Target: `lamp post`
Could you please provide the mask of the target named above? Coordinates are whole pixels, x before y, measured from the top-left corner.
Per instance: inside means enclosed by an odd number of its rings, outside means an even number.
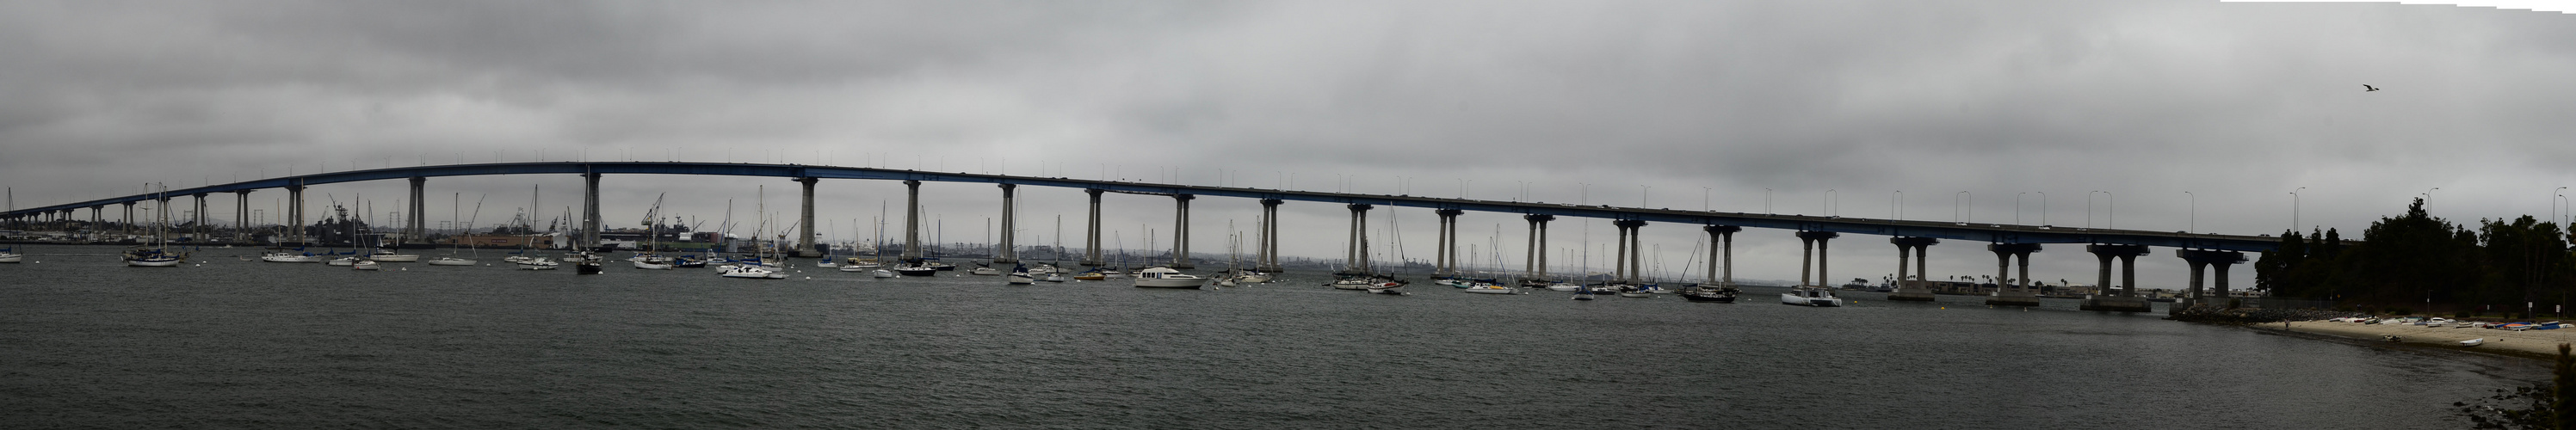
[[[1709,200],[1710,187],[1701,187],[1703,190],[1703,212],[1707,212],[1710,211]]]
[[[2018,225],[2022,224],[2022,221],[2020,209],[2022,208],[2022,196],[2028,194],[2027,192],[2017,192],[2015,202],[2016,206],[2015,211],[2015,224]]]
[[[2196,232],[2196,195],[2189,191],[2183,191],[2189,200],[2190,206],[2187,225],[2187,232]]]
[[[2087,197],[2087,216],[2086,229],[2090,229],[2092,227],[2091,222],[2093,218],[2092,208],[2093,196],[2096,193],[2102,193],[2098,190],[2093,190],[2088,192]]]
[[[2300,199],[2299,191],[2303,190],[2307,187],[2299,187],[2290,192],[2294,197],[2293,223],[2289,230],[2290,232],[2295,233],[2296,228],[2299,223]]]
[[[2552,213],[2552,221],[2557,221],[2559,216],[2558,207],[2558,199],[2562,197],[2563,190],[2567,189],[2568,187],[2563,186],[2553,190],[2553,196],[2550,202]]]
[[[1772,208],[1771,200],[1772,188],[1765,188],[1765,206],[1766,214],[1777,214]]]
[[[1954,194],[1954,222],[1961,224],[1965,224],[1972,221],[1972,207],[1966,206],[1961,203],[1960,197],[1964,195],[1967,200],[1973,201],[1973,193],[1966,191],[1961,191]],[[1968,210],[1967,216],[1962,217],[1960,213],[1962,209]]]
[[[1824,215],[1828,217],[1835,217],[1838,213],[1838,208],[1836,203],[1838,200],[1838,194],[1836,189],[1829,189],[1825,194],[1825,198],[1826,196]]]
[[[2048,210],[2048,201],[2047,194],[2043,191],[2039,191],[2034,193],[2042,195],[2042,204],[2043,208],[2042,213],[2042,226],[2050,225],[2047,220]]]
[[[1645,185],[1641,185],[1641,202],[1639,208],[1641,209],[1649,207],[1648,199],[1651,187]]]
[[[1902,220],[1902,190],[1896,190],[1892,192],[1891,201],[1891,214],[1890,221]]]

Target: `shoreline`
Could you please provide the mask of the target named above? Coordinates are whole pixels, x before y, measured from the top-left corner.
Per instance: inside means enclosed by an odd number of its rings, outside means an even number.
[[[2332,337],[2366,343],[2494,354],[2542,360],[2554,360],[2557,355],[2556,346],[2562,343],[2576,344],[2576,329],[2509,331],[2478,328],[2469,328],[2366,324],[2325,321],[2291,321],[2293,322],[2246,324],[2248,328],[2305,335]],[[2456,342],[2481,338],[2486,340],[2481,346],[2459,347]],[[2391,334],[2399,336],[2400,342],[2386,342],[2381,336]]]

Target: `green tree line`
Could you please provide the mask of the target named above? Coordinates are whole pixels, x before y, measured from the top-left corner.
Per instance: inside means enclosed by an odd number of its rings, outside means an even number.
[[[2555,223],[2539,221],[2527,215],[2510,220],[2482,218],[2475,226],[2461,225],[2427,214],[2420,198],[2413,201],[2402,216],[2380,218],[2364,231],[2359,241],[2345,241],[2337,231],[2283,232],[2279,249],[2264,253],[2256,263],[2257,288],[2282,297],[2325,299],[2367,309],[2395,308],[2439,312],[2525,312],[2527,303],[2540,314],[2554,312],[2553,306],[2568,302],[2576,288],[2576,267],[2572,267],[2568,233]]]

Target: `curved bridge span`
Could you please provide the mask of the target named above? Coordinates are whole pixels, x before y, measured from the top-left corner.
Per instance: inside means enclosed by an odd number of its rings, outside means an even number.
[[[1967,223],[1677,210],[1611,206],[1499,201],[1170,184],[826,166],[688,162],[530,162],[403,167],[313,174],[171,190],[165,196],[189,196],[353,182],[457,176],[550,174],[620,175],[625,174],[746,176],[792,178],[891,180],[979,183],[1102,190],[1110,192],[1376,205],[1692,224],[1892,236],[1925,237],[1995,243],[2063,243],[2118,244],[2242,251],[2268,251],[2278,245],[2276,237],[2060,227],[1983,223]],[[0,216],[17,218],[153,200],[154,194],[135,195],[8,211]]]
[[[1619,233],[1616,279],[1633,280],[1642,272],[1639,229],[1651,222],[1702,226],[1713,242],[1708,278],[1731,284],[1731,264],[1721,273],[1717,262],[1731,260],[1731,235],[1746,228],[1794,230],[1805,246],[1801,285],[1829,279],[1827,243],[1842,234],[1883,235],[1899,249],[1898,282],[1890,300],[1929,301],[1933,298],[1918,261],[1928,248],[1943,239],[1982,242],[1998,257],[1997,279],[2021,279],[2022,285],[1996,284],[1989,305],[2036,305],[2038,289],[2028,284],[2028,257],[2047,244],[2082,244],[2100,260],[2099,293],[2085,299],[2084,310],[2147,311],[2150,305],[2135,293],[2134,259],[2154,247],[2170,247],[2193,268],[2188,304],[2202,299],[2202,269],[2217,268],[2216,298],[2226,299],[2228,266],[2245,261],[2243,251],[2270,251],[2278,239],[2260,236],[1768,214],[1307,191],[808,165],[687,162],[529,162],[400,167],[281,177],[0,212],[0,217],[17,223],[72,221],[75,210],[88,208],[94,225],[108,205],[124,205],[129,222],[135,202],[194,196],[199,225],[204,225],[206,195],[235,192],[245,212],[248,192],[283,188],[291,194],[288,221],[303,226],[302,189],[314,185],[383,180],[409,180],[411,195],[406,237],[425,237],[423,191],[427,178],[459,176],[569,174],[585,177],[581,244],[599,243],[598,185],[606,175],[691,175],[789,178],[803,185],[799,253],[813,253],[814,186],[823,179],[898,180],[908,185],[907,208],[918,208],[919,185],[924,182],[992,183],[1002,188],[1001,243],[1012,243],[1015,188],[1026,186],[1080,189],[1091,195],[1085,265],[1099,265],[1100,194],[1109,192],[1172,196],[1176,205],[1171,268],[1190,269],[1188,207],[1198,197],[1252,198],[1262,205],[1255,265],[1263,270],[1278,271],[1276,206],[1289,201],[1341,204],[1353,214],[1345,261],[1353,272],[1369,272],[1366,213],[1378,206],[1432,209],[1441,221],[1435,268],[1445,274],[1458,268],[1455,217],[1465,211],[1523,214],[1531,229],[1525,272],[1546,280],[1546,229],[1555,217],[1612,218]],[[907,210],[904,259],[920,258],[917,210]],[[1011,246],[997,248],[996,263],[1017,261]],[[2115,259],[2125,272],[2117,289],[2112,289]],[[2008,269],[2018,257],[2023,276],[2013,277]],[[302,229],[292,229],[298,243]]]

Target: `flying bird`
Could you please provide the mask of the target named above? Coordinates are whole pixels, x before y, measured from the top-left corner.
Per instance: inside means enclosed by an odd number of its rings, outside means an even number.
[[[2367,84],[2363,84],[2366,89],[2366,92],[2370,92],[2379,91],[2379,89]]]

